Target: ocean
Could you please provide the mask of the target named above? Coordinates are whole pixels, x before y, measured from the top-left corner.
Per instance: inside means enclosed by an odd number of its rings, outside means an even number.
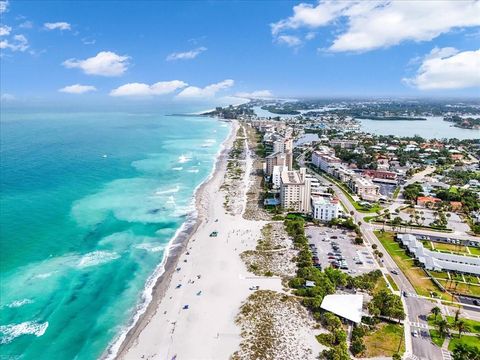
[[[97,359],[124,330],[139,309],[148,291],[145,287],[158,272],[168,244],[185,222],[194,215],[194,191],[212,172],[216,156],[230,128],[227,124],[211,118],[189,116],[166,116],[167,112],[104,112],[4,111],[1,118],[1,137],[0,260],[1,272],[0,293],[0,355],[9,359]]]

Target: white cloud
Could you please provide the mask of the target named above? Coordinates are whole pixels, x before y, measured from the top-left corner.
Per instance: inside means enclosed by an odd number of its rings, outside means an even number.
[[[237,97],[255,99],[264,99],[273,98],[273,93],[269,90],[256,90],[258,91],[248,92],[241,92],[234,95]]]
[[[85,73],[91,75],[97,75],[111,77],[122,75],[128,68],[128,56],[122,56],[110,51],[102,51],[95,56],[84,60],[70,59],[63,62],[63,65],[67,68],[79,68]]]
[[[0,25],[0,36],[5,36],[9,35],[12,29],[12,28],[6,25]]]
[[[45,23],[44,25],[45,29],[50,30],[71,30],[71,26],[69,23],[65,22],[56,22],[54,23]]]
[[[82,94],[95,91],[97,90],[95,86],[85,85],[76,84],[68,86],[67,86],[58,90],[60,92],[72,94]]]
[[[209,85],[203,88],[196,87],[194,86],[190,86],[181,91],[177,96],[179,98],[195,98],[199,99],[204,98],[210,98],[215,96],[217,92],[231,87],[234,85],[234,80],[228,79],[223,81]]]
[[[1,100],[6,102],[15,100],[17,98],[13,95],[8,93],[2,93],[0,97],[0,101]]]
[[[480,87],[480,50],[460,52],[454,48],[449,47],[447,48],[435,48],[425,57],[414,78],[406,78],[402,81],[411,86],[417,87],[422,90],[449,89],[457,89],[475,87]]]
[[[6,12],[8,9],[9,1],[7,0],[0,0],[0,14]]]
[[[203,52],[204,52],[208,49],[205,47],[199,47],[197,48],[189,51],[183,52],[175,52],[168,55],[166,59],[167,61],[182,60],[187,60],[196,58],[199,55]]]
[[[475,0],[453,1],[444,1],[440,0],[424,1],[409,0],[401,1],[382,0],[372,1],[344,1],[340,2],[325,0],[319,2],[317,6],[306,4],[301,4],[294,7],[292,16],[271,25],[272,34],[275,38],[286,31],[299,30],[303,28],[310,30],[329,25],[337,25],[340,32],[328,49],[334,52],[352,51],[360,52],[397,45],[405,41],[429,41],[456,28],[480,26],[480,1]],[[347,25],[345,31],[339,19],[347,19]]]
[[[316,6],[316,7],[311,4],[302,3],[293,7],[293,16],[275,23],[271,24],[271,30],[273,35],[276,35],[285,30],[296,29],[303,27],[312,28],[316,28],[327,25],[339,15],[342,10],[348,6],[348,2],[327,1],[323,1]]]
[[[281,44],[285,44],[290,47],[296,47],[301,45],[302,44],[302,40],[296,36],[290,35],[279,35],[276,39],[277,42]]]
[[[23,35],[19,34],[21,35],[17,35],[13,36],[13,41],[5,40],[0,41],[0,49],[9,49],[12,51],[18,51],[23,52],[27,50],[29,46],[27,38]]]
[[[33,27],[33,22],[28,20],[25,21],[19,25],[19,28],[28,29],[34,28]]]
[[[188,84],[182,81],[178,80],[171,81],[159,82],[150,85],[142,83],[131,83],[125,84],[117,88],[112,90],[110,93],[111,96],[144,96],[163,95],[168,94],[188,86]]]

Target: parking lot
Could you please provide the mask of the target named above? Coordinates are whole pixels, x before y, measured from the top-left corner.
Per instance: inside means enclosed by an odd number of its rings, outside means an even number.
[[[353,241],[355,237],[355,233],[344,229],[334,229],[326,227],[313,226],[309,226],[304,230],[309,241],[310,247],[313,253],[318,259],[318,263],[324,268],[328,267],[332,265],[337,267],[351,275],[358,275],[375,270],[377,266],[372,256],[364,245],[355,245]]]

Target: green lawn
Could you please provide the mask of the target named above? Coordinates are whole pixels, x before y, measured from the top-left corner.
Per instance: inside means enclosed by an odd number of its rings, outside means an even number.
[[[366,346],[364,357],[374,357],[385,356],[390,357],[396,353],[402,354],[405,350],[403,325],[399,324],[379,323],[375,331],[369,334],[364,337],[364,342]]]
[[[445,338],[444,336],[440,336],[440,334],[437,330],[433,329],[430,329],[429,332],[433,343],[440,347],[443,345]]]
[[[470,252],[473,256],[474,255],[480,256],[480,248],[476,247],[469,247]]]
[[[448,274],[449,273],[445,272],[429,271],[432,276],[433,277],[437,279],[443,279],[448,280],[449,278]]]
[[[476,333],[480,333],[480,322],[473,320],[460,317],[465,322],[469,329],[467,332]],[[451,325],[453,325],[455,321],[453,320],[455,319],[454,316],[447,316],[446,318],[447,322]]]
[[[480,286],[478,285],[472,285],[453,281],[443,280],[437,280],[448,290],[446,291],[454,292],[462,294],[477,296],[480,296]]]
[[[462,335],[461,338],[455,337],[453,337],[450,341],[448,348],[449,351],[453,351],[456,345],[462,343],[473,347],[477,347],[480,351],[480,341],[478,337],[476,336],[466,336]]]
[[[440,291],[434,283],[428,278],[426,273],[420,268],[415,266],[412,258],[406,254],[406,253],[394,239],[394,233],[389,232],[373,231],[379,240],[408,279],[418,294],[429,297],[431,292],[441,293]]]
[[[436,250],[440,250],[462,254],[469,254],[467,251],[466,247],[462,245],[458,245],[442,243],[438,242],[433,242],[433,244]]]
[[[399,291],[399,289],[397,285],[394,280],[390,274],[386,274],[386,276],[388,280],[388,281],[392,287],[394,291]]]

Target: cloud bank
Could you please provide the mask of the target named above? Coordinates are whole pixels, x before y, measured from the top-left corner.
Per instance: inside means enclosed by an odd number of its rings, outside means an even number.
[[[217,92],[232,87],[234,84],[234,80],[228,79],[217,83],[211,84],[202,88],[193,86],[189,86],[181,91],[177,96],[177,98],[182,99],[196,99],[211,98],[215,96]]]
[[[86,85],[75,84],[73,85],[67,86],[58,90],[60,92],[72,94],[82,94],[95,91],[97,90],[94,86]]]
[[[178,80],[169,81],[159,82],[150,85],[143,83],[131,83],[125,84],[111,91],[109,95],[118,97],[125,96],[148,96],[163,95],[172,93],[184,87],[188,86],[188,84],[182,81]]]
[[[424,1],[409,0],[401,1],[382,0],[374,1],[338,1],[324,0],[315,5],[302,3],[293,7],[293,15],[270,25],[272,36],[276,39],[288,32],[308,31],[330,25],[335,26],[337,35],[327,50],[334,52],[363,52],[392,46],[407,41],[429,41],[456,28],[462,28],[480,26],[480,1],[475,0],[455,1],[444,1],[440,0]],[[341,24],[346,23],[346,28]]]
[[[424,58],[422,63],[417,71],[415,76],[411,78],[404,78],[402,82],[422,90],[456,89],[476,87],[480,87],[480,50],[459,52],[456,48],[446,47],[448,48],[435,48]]]
[[[48,30],[60,30],[62,31],[67,30],[71,30],[71,26],[69,23],[65,22],[57,22],[53,23],[46,23],[44,24],[44,28]]]

